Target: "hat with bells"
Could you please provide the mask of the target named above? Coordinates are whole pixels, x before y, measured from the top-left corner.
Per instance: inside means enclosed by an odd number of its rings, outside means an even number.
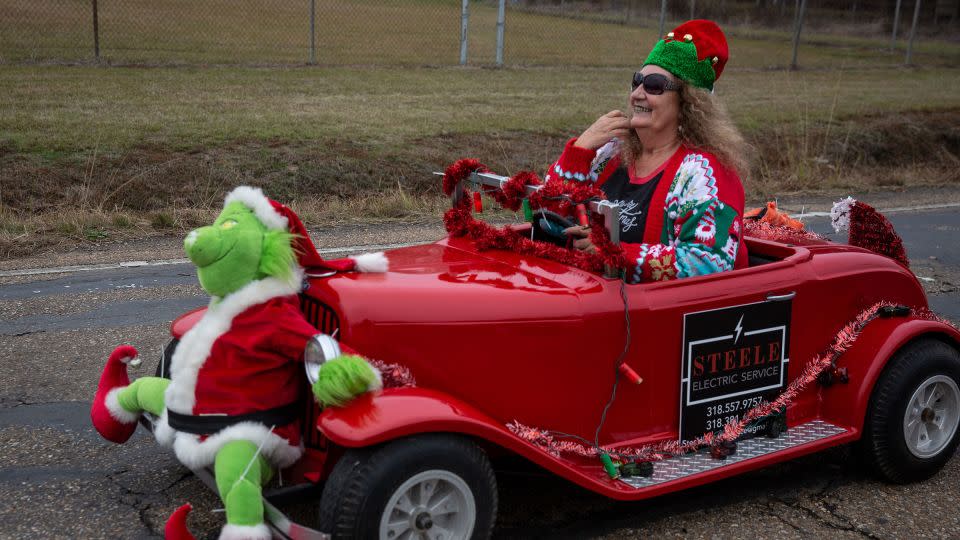
[[[691,20],[682,24],[669,33],[655,45],[643,65],[653,64],[661,67],[687,83],[697,87],[712,91],[714,84],[721,74],[729,57],[729,50],[725,36],[717,24],[708,20]]]

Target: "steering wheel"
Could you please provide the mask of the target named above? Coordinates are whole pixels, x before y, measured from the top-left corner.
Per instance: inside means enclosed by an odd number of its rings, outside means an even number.
[[[533,230],[533,239],[549,242],[564,247],[568,247],[568,237],[563,231],[568,228],[576,225],[573,221],[555,212],[544,209],[534,210],[534,217],[532,226]]]

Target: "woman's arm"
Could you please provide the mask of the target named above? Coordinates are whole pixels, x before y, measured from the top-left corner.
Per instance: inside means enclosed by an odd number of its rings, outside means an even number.
[[[602,182],[616,167],[615,158],[619,153],[619,138],[629,135],[629,120],[622,111],[614,110],[600,117],[578,137],[568,141],[561,156],[548,170],[546,180],[557,178],[569,181],[582,181]]]
[[[549,181],[555,179],[580,182],[588,181],[601,184],[615,169],[619,161],[619,141],[615,139],[611,140],[596,150],[577,146],[578,138],[572,138],[567,143],[562,153],[555,163],[550,166],[545,179]]]

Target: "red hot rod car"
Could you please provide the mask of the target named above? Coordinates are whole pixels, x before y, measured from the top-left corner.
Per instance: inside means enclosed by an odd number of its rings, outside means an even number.
[[[384,274],[336,273],[308,276],[301,298],[303,311],[322,333],[349,344],[366,356],[406,367],[417,382],[363,395],[342,408],[320,409],[304,400],[306,454],[283,475],[285,492],[322,489],[318,531],[289,521],[270,504],[271,491],[265,492],[268,517],[278,537],[488,538],[497,512],[496,478],[489,457],[513,453],[594,492],[619,500],[639,500],[695,486],[854,441],[882,477],[900,483],[934,475],[955,452],[960,414],[960,334],[952,325],[928,314],[925,293],[912,273],[896,261],[860,248],[813,239],[789,243],[746,237],[750,267],[728,272],[673,281],[636,284],[539,257],[502,250],[480,250],[472,238],[452,236],[437,242],[387,251],[390,270]],[[202,313],[200,309],[176,319],[166,356]],[[751,410],[772,402],[782,404],[726,433]],[[475,173],[469,178],[475,185],[502,186],[506,178]],[[615,224],[616,207],[600,201],[589,205]]]

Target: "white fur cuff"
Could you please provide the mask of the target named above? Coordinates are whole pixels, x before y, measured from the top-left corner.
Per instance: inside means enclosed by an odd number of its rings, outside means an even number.
[[[105,399],[105,405],[111,416],[120,423],[125,424],[135,423],[139,417],[139,413],[129,412],[121,406],[118,399],[118,394],[128,387],[116,387],[109,391]]]
[[[355,261],[357,271],[365,273],[382,273],[387,271],[389,266],[388,260],[382,251],[381,252],[369,253],[349,257]]]
[[[271,533],[269,527],[265,524],[261,524],[250,526],[226,524],[223,528],[219,537],[220,540],[271,540]]]
[[[160,417],[154,427],[154,436],[157,441],[162,447],[171,448],[174,443],[176,432],[173,428],[169,426],[168,419],[167,409],[164,409]]]

